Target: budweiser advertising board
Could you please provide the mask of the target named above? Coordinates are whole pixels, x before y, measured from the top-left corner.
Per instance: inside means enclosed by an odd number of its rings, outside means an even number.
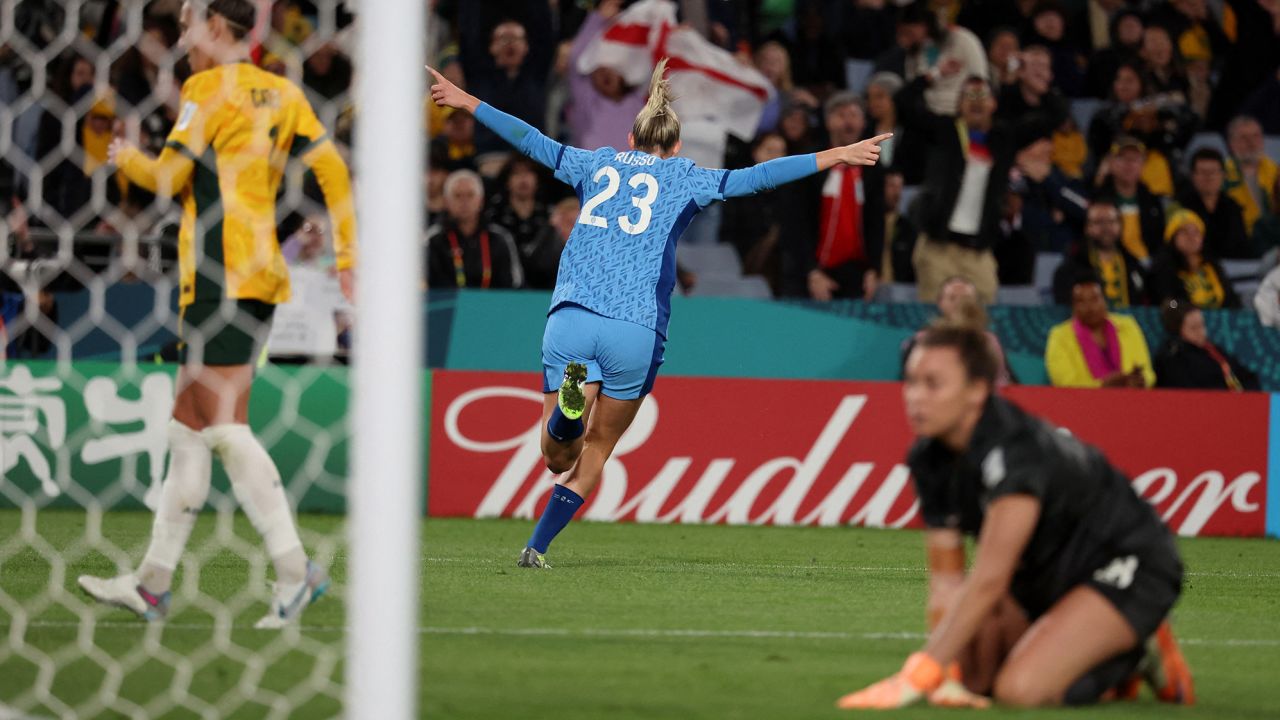
[[[902,463],[912,438],[903,413],[899,383],[663,377],[614,452],[599,488],[588,501],[583,515],[587,520],[701,523],[841,525],[912,528],[920,524],[909,472]],[[1132,480],[1136,491],[1153,503],[1172,528],[1182,535],[1263,535],[1265,530],[1269,395],[1137,390],[1067,390],[1039,387],[1009,389],[1007,397],[1101,448]],[[428,510],[431,516],[531,518],[539,514],[555,478],[544,466],[539,450],[540,378],[534,373],[433,371]]]

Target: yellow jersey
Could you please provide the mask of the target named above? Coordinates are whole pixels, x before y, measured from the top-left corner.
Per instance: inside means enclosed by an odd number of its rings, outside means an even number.
[[[1272,213],[1273,195],[1280,177],[1280,169],[1274,161],[1265,156],[1260,159],[1257,175],[1260,197],[1255,197],[1243,174],[1240,165],[1234,157],[1228,157],[1225,164],[1224,192],[1242,206],[1246,233],[1252,236],[1255,224],[1262,215]]]
[[[277,305],[290,299],[289,277],[276,234],[276,197],[289,160],[297,157],[313,170],[323,192],[333,228],[337,269],[349,269],[355,264],[355,222],[349,173],[345,164],[301,90],[287,80],[246,63],[226,64],[192,75],[182,86],[178,119],[159,158],[151,158],[132,146],[117,155],[118,167],[131,181],[153,192],[182,196],[183,214],[179,235],[180,305],[184,307],[197,300],[250,299]]]

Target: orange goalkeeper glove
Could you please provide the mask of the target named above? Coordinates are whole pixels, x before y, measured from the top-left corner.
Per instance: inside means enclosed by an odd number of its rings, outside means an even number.
[[[842,709],[892,709],[904,707],[916,703],[943,684],[944,674],[942,666],[925,652],[916,652],[910,656],[899,672],[864,689],[840,698],[836,706]]]

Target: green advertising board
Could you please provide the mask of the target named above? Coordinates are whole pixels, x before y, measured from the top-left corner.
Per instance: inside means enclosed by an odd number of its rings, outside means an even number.
[[[163,476],[176,372],[176,365],[121,365],[112,363],[78,362],[60,367],[57,363],[36,361],[0,364],[0,508],[34,504],[39,507],[86,507],[96,504],[105,509],[139,509],[156,498]],[[260,370],[254,385],[250,409],[251,426],[277,464],[286,488],[301,512],[343,512],[345,505],[350,429],[347,422],[348,372],[345,367],[267,365]],[[210,503],[233,502],[225,475],[216,461]]]

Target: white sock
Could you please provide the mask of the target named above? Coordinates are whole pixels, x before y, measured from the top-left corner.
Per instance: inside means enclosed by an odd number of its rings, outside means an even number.
[[[253,525],[263,538],[267,552],[273,563],[279,582],[293,584],[305,581],[306,559],[279,473],[273,461],[246,424],[224,424],[206,428],[204,434],[209,446],[222,462],[237,500]]]
[[[203,436],[177,420],[171,420],[168,428],[169,444],[169,463],[166,477],[163,482],[149,546],[138,573],[140,583],[152,594],[162,594],[170,589],[173,573],[184,550],[197,518],[206,501],[210,489],[212,456]]]

